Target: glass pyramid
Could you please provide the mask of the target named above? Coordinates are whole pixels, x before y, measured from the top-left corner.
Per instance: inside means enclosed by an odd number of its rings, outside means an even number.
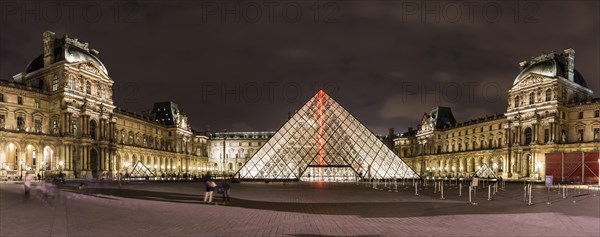
[[[137,177],[154,177],[157,176],[139,161],[134,165],[130,177],[134,178]]]
[[[476,175],[477,177],[485,179],[496,179],[498,178],[494,171],[486,164],[484,164],[475,172],[474,176]]]
[[[310,181],[351,181],[355,178],[420,178],[417,174],[380,140],[360,122],[321,89],[283,125],[251,158],[234,176],[243,179],[288,179]]]

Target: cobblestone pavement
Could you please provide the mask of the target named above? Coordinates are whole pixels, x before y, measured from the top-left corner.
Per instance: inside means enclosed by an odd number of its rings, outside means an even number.
[[[376,190],[369,185],[350,183],[252,183],[232,184],[232,202],[227,205],[203,204],[204,184],[197,182],[167,183],[163,182],[129,183],[120,188],[114,183],[89,183],[84,190],[79,190],[75,182],[58,187],[47,184],[36,183],[29,197],[23,196],[22,183],[0,183],[0,236],[600,236],[600,194],[586,187],[570,188],[567,198],[563,199],[555,188],[550,191],[551,204],[547,204],[548,192],[544,186],[535,186],[531,206],[524,202],[523,183],[507,183],[506,190],[492,195],[492,200],[487,200],[488,189],[479,189],[476,199],[477,205],[468,204],[468,191],[463,187],[463,197],[458,197],[459,189],[455,186],[444,186],[445,199],[431,187],[422,187],[418,196],[414,195],[414,186],[399,184],[397,193],[395,187]],[[215,194],[215,201],[220,202],[220,195]]]

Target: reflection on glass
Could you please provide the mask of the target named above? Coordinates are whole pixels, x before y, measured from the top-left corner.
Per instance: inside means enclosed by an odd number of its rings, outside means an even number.
[[[417,174],[387,147],[368,129],[322,90],[313,97],[284,124],[270,140],[239,170],[236,176],[245,179],[299,179],[303,181],[323,181],[327,182],[354,181],[356,177],[365,178],[418,178]]]

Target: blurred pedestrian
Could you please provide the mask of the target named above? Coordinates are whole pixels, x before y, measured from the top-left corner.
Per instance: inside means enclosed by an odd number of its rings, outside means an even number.
[[[207,203],[212,203],[212,199],[214,190],[217,185],[216,184],[216,183],[211,180],[207,180],[206,185],[206,191],[204,197],[204,202]]]
[[[220,183],[219,186],[220,191],[222,194],[223,200],[223,204],[228,204],[230,200],[230,185],[226,178],[225,180],[224,178]]]
[[[24,181],[24,194],[27,196],[29,196],[31,188],[31,176],[28,174],[26,174]]]

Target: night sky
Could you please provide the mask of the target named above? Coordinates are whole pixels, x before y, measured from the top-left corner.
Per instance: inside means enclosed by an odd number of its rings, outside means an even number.
[[[42,52],[42,33],[46,30],[76,38],[100,51],[100,57],[114,82],[114,101],[117,106],[136,113],[150,110],[154,102],[173,100],[188,115],[193,129],[203,131],[208,125],[212,131],[274,131],[284,123],[289,112],[295,112],[321,87],[376,134],[386,134],[388,128],[394,127],[399,133],[417,125],[423,113],[438,105],[451,107],[458,122],[487,115],[504,113],[507,103],[506,95],[519,71],[518,63],[545,52],[560,51],[570,47],[576,50],[575,64],[597,97],[600,90],[600,4],[596,1],[503,1],[429,2],[425,5],[418,1],[270,1],[150,1],[138,2],[96,1],[42,2],[1,0],[0,5],[0,78],[5,80],[24,70],[29,62]]]

